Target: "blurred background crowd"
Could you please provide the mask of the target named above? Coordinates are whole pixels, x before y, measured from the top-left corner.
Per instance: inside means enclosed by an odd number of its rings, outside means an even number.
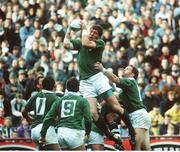
[[[132,63],[139,71],[139,75],[137,80],[143,101],[146,106],[152,121],[150,135],[169,135],[180,134],[180,37],[180,0],[0,0],[0,138],[26,137],[30,137],[30,125],[22,116],[21,112],[29,97],[34,93],[41,89],[41,83],[44,76],[53,76],[56,81],[56,91],[60,93],[64,91],[64,87],[66,80],[72,76],[78,77],[77,58],[77,51],[68,51],[63,48],[62,43],[68,26],[72,20],[77,18],[83,20],[85,24],[99,23],[103,27],[104,31],[102,38],[105,42],[105,49],[103,55],[103,63],[105,67],[111,70],[121,77],[123,68]],[[121,128],[126,130],[126,128],[122,123]]]

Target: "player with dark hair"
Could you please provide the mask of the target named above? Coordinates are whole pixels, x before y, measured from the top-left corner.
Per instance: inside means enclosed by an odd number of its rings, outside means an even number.
[[[66,86],[67,91],[63,97],[55,102],[46,116],[43,122],[43,126],[42,126],[40,142],[43,144],[44,142],[44,138],[47,133],[47,131],[52,122],[58,117],[57,123],[58,133],[58,140],[60,145],[62,149],[71,150],[86,150],[84,144],[84,138],[88,137],[91,131],[91,123],[90,108],[88,103],[86,99],[84,98],[78,93],[79,89],[79,83],[78,81],[74,76],[67,81]],[[85,131],[85,135],[82,134],[82,121],[84,118]]]
[[[42,125],[43,120],[46,114],[47,114],[55,100],[56,100],[60,97],[57,97],[53,91],[55,84],[55,82],[53,78],[51,77],[45,77],[42,82],[42,85],[43,89],[35,95],[30,98],[27,103],[22,113],[23,117],[29,122],[31,123],[32,121],[32,127],[31,136],[33,141],[40,150],[43,150],[40,148],[42,148],[40,144],[39,145],[40,132]],[[48,130],[46,136],[46,140],[45,145],[43,148],[43,149],[50,150],[60,150],[60,149],[57,137],[54,126],[55,126],[55,122],[51,122],[51,125]],[[34,113],[34,119],[31,118],[28,113],[31,111],[35,112]]]
[[[138,75],[138,71],[134,66],[130,65],[127,66],[124,70],[123,77],[121,78],[118,77],[109,71],[105,69],[101,63],[99,62],[98,61],[95,65],[95,69],[98,69],[102,71],[112,82],[116,83],[117,87],[121,88],[122,89],[122,93],[119,94],[119,98],[121,99],[123,105],[128,112],[133,126],[135,128],[136,136],[136,143],[135,150],[150,150],[150,139],[149,135],[150,123],[150,119],[146,110],[145,106],[142,101],[142,100],[138,87],[136,80],[136,79]]]
[[[72,77],[72,78],[68,80],[66,84],[66,88],[68,91],[77,92],[79,91],[79,81],[74,77]]]
[[[113,140],[116,142],[121,144],[121,141],[119,137],[118,137],[114,134],[110,132],[109,131],[105,123],[104,119],[103,119],[98,115],[97,108],[97,97],[100,96],[105,100],[107,104],[111,109],[114,112],[121,116],[121,117],[129,129],[129,132],[131,136],[131,140],[133,144],[135,140],[135,133],[134,128],[133,128],[128,115],[125,110],[121,107],[116,98],[113,94],[111,86],[110,86],[108,78],[98,69],[95,69],[94,66],[95,63],[102,60],[102,56],[105,45],[104,41],[101,38],[103,31],[102,27],[99,25],[94,25],[90,27],[90,31],[89,29],[88,31],[86,27],[81,21],[82,33],[81,39],[75,39],[71,40],[70,38],[71,26],[70,28],[69,26],[64,39],[64,46],[66,49],[73,50],[78,50],[79,52],[77,60],[79,68],[80,78],[80,91],[83,96],[87,99],[90,105],[90,107],[91,115],[97,127],[103,131],[108,138]]]

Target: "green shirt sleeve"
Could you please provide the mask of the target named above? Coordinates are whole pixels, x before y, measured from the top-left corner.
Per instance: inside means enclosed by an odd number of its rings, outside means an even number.
[[[99,39],[96,41],[96,47],[97,49],[101,49],[104,50],[105,44],[103,40]]]
[[[25,106],[26,111],[28,111],[28,112],[33,110],[33,104],[32,104],[34,100],[34,97],[31,97],[27,102]]]
[[[121,88],[124,89],[131,87],[132,83],[128,78],[120,78],[120,83],[116,86]]]
[[[80,49],[82,45],[81,40],[71,40],[72,45],[73,43],[74,50],[80,50]]]
[[[56,100],[53,104],[50,110],[45,117],[43,121],[43,125],[40,133],[42,137],[45,137],[46,135],[47,129],[50,128],[48,127],[52,125],[55,120],[55,119],[58,114],[59,100]]]

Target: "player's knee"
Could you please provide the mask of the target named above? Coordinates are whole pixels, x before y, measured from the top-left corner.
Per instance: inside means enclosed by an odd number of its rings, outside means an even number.
[[[146,150],[150,151],[151,149],[150,145],[146,143],[141,146],[141,150]]]

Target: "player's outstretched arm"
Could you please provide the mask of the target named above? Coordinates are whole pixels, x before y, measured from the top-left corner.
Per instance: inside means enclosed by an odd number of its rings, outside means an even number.
[[[63,44],[64,48],[70,50],[68,49],[73,49],[73,45],[70,41],[70,37],[71,29],[70,25],[67,29],[64,39]]]
[[[117,84],[120,83],[120,79],[114,74],[103,67],[102,63],[98,62],[95,64],[95,69],[98,69],[102,71],[108,78],[108,79]]]

